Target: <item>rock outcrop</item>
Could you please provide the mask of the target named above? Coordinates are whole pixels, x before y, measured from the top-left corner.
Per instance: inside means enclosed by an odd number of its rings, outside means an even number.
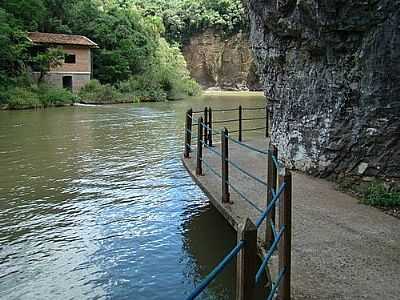
[[[215,88],[225,90],[261,90],[260,82],[256,72],[256,68],[250,48],[248,34],[240,33],[226,37],[221,33],[216,32],[212,30],[207,31],[193,35],[183,48],[183,53],[187,62],[189,70],[193,78],[197,80],[204,88]]]
[[[273,141],[279,148],[280,157],[289,165],[317,176],[339,178],[351,175],[367,178],[378,176],[396,178],[400,178],[400,0],[370,0],[366,1],[340,0],[248,0],[251,23],[251,34],[250,38],[266,94],[270,99],[273,112]]]

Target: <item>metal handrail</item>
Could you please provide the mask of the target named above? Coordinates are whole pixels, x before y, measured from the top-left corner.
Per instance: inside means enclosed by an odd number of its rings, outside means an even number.
[[[213,109],[214,112],[239,111],[239,119],[232,119],[213,121],[210,115],[210,122],[207,122],[207,117],[205,122],[200,121],[193,116],[189,116],[192,121],[197,120],[195,124],[191,123],[190,125],[198,125],[205,129],[204,142],[202,134],[197,147],[206,148],[212,153],[222,158],[222,160],[229,164],[253,180],[267,187],[271,194],[272,201],[268,200],[268,204],[265,210],[261,209],[250,199],[229,182],[229,176],[225,176],[214,169],[202,156],[198,156],[198,160],[208,168],[212,173],[218,177],[244,200],[260,213],[260,215],[255,224],[257,231],[268,217],[272,232],[273,236],[272,243],[268,251],[255,275],[255,283],[258,283],[265,268],[269,262],[284,234],[287,229],[286,225],[282,225],[278,233],[274,225],[274,219],[269,217],[279,200],[286,187],[286,182],[285,180],[278,190],[271,188],[267,182],[245,170],[235,162],[226,157],[220,152],[212,148],[211,140],[209,140],[210,135],[214,135],[219,134],[218,130],[212,128],[212,124],[217,124],[234,122],[239,121],[239,130],[233,130],[229,133],[240,132],[238,140],[230,137],[226,130],[221,136],[248,149],[264,155],[268,155],[272,157],[273,165],[278,169],[284,166],[274,154],[271,150],[264,151],[244,143],[241,140],[241,132],[265,129],[269,126],[246,129],[242,129],[241,121],[244,121],[268,119],[268,117],[242,118],[241,110],[269,110],[265,107],[243,108],[240,106],[239,108],[229,109]],[[196,298],[218,275],[234,257],[236,257],[246,243],[242,239],[220,262],[203,280],[200,284],[189,296],[186,300],[191,300]],[[267,296],[268,300],[273,299],[283,277],[290,268],[286,265],[280,273],[276,282],[272,284],[272,288],[270,292]],[[202,113],[207,114],[207,111],[211,112],[211,108],[195,112],[191,113]],[[189,144],[186,144],[190,151],[193,147]],[[192,134],[192,130],[186,129],[187,133]],[[289,180],[289,186],[292,186]]]
[[[245,244],[244,241],[240,241],[221,261],[207,276],[201,283],[186,299],[187,300],[192,300],[196,298],[216,277],[219,273],[223,271],[223,270],[230,261],[237,256],[237,255],[241,250]]]
[[[257,272],[256,277],[256,283],[258,283],[260,278],[264,271],[266,266],[269,262],[273,254],[276,250],[279,242],[281,239],[285,229],[285,225],[283,225],[281,229],[274,240],[274,241],[267,253],[260,267]]]

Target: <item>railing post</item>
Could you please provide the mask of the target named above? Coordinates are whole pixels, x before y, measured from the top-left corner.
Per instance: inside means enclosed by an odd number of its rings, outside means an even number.
[[[238,138],[241,143],[242,139],[242,107],[240,104],[239,109],[239,138]]]
[[[240,252],[237,258],[237,272],[236,295],[236,300],[254,300],[255,296],[255,282],[257,262],[257,229],[253,222],[247,217],[246,221],[238,231],[238,241],[244,241],[244,247]]]
[[[274,145],[273,146],[271,140],[269,144],[268,156],[267,183],[268,183],[267,192],[267,206],[272,202],[273,198],[273,191],[277,193],[277,168],[275,165],[273,158],[274,156],[277,160],[278,152],[277,148]],[[266,248],[268,249],[272,244],[274,240],[273,232],[270,224],[268,223],[270,219],[274,225],[275,223],[275,217],[276,207],[274,207],[269,214],[266,219]]]
[[[203,119],[201,116],[198,120],[198,127],[197,146],[197,158],[196,175],[203,175],[202,164],[203,145],[202,141],[203,131],[203,127],[202,122],[203,124]]]
[[[280,300],[290,300],[291,284],[291,231],[292,209],[292,173],[286,170],[286,174],[284,176],[280,176],[280,181],[285,183],[285,188],[280,203],[279,212],[280,222],[280,227],[284,225],[285,229],[280,242],[279,247],[279,268],[281,272],[285,267],[285,273],[280,285],[278,294]]]
[[[221,172],[222,190],[222,203],[230,203],[229,182],[229,161],[228,163],[229,155],[229,151],[228,146],[229,148],[228,135],[228,131],[225,127],[221,132],[221,150],[222,168]]]
[[[208,110],[209,114],[208,124],[209,128],[209,137],[208,135],[209,146],[212,147],[213,145],[213,136],[212,125],[213,127],[212,122],[212,109],[210,106]]]
[[[208,109],[206,106],[204,109],[204,123],[207,127],[208,125]],[[207,144],[208,136],[208,130],[206,126],[204,129],[204,144]]]
[[[191,148],[192,130],[192,119],[193,113],[192,109],[189,109],[186,114],[185,134],[185,149],[184,156],[185,158],[189,158],[189,153],[191,152]]]
[[[270,120],[269,120],[270,118],[268,106],[267,105],[265,109],[266,111],[266,127],[265,125],[266,129],[266,137],[267,139],[270,135],[269,132]]]

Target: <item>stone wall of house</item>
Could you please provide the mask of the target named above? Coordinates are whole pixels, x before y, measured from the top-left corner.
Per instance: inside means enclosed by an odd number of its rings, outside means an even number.
[[[91,78],[90,73],[83,74],[79,73],[64,73],[50,72],[44,76],[43,81],[50,85],[51,86],[59,88],[63,88],[63,77],[66,76],[72,76],[72,81],[73,91],[74,93],[78,93],[80,89],[84,86],[89,82]],[[38,80],[40,76],[40,74],[34,71],[33,76],[34,80]]]
[[[290,166],[319,176],[339,179],[344,177],[353,176],[368,180],[372,177],[383,177],[400,178],[400,0],[357,1],[349,0],[280,0],[274,1],[248,0],[251,24],[251,34],[250,38],[266,95],[270,98],[274,115],[272,140],[279,148],[280,157]]]

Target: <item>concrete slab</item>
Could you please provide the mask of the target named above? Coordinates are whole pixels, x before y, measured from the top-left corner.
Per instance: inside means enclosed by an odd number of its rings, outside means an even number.
[[[293,172],[293,213],[292,288],[293,299],[400,299],[400,220],[386,214],[374,208],[359,204],[357,199],[336,190],[333,183]],[[182,159],[186,168],[214,205],[235,229],[248,217],[255,222],[260,213],[233,191],[231,191],[232,204],[221,204],[221,180],[204,165],[204,176],[195,176],[195,148],[190,159]],[[266,181],[267,160],[265,156],[230,142],[230,158],[244,169]],[[260,208],[266,208],[266,188],[230,166],[230,181]],[[204,159],[212,168],[220,174],[221,166],[221,159],[209,150],[204,149]],[[268,141],[263,139],[244,142],[266,151]],[[260,248],[264,241],[265,227],[263,225],[258,235]],[[219,144],[213,149],[220,151]]]

